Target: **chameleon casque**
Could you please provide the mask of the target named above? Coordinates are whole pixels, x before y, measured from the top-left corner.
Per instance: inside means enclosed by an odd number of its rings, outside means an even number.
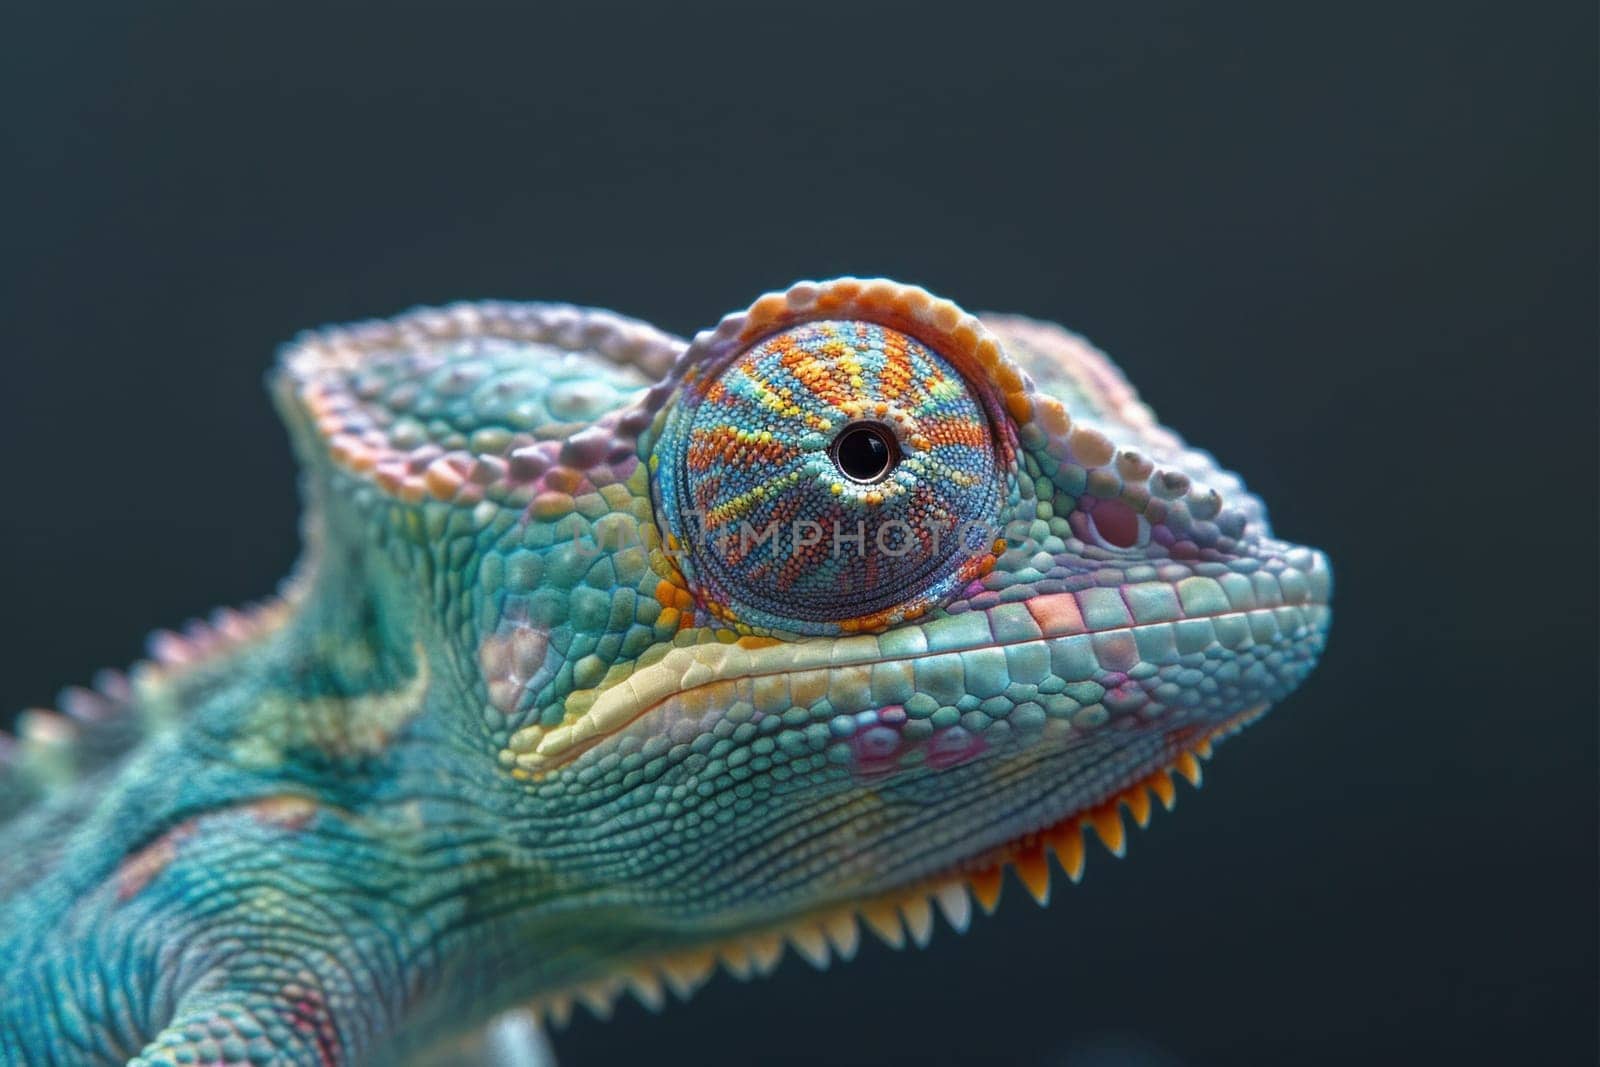
[[[625,991],[651,1006],[692,992],[719,963],[740,977],[771,970],[788,946],[818,965],[854,953],[862,923],[892,944],[927,941],[938,909],[957,930],[997,901],[1007,865],[1041,903],[1050,891],[1049,855],[1076,881],[1088,830],[1121,855],[1124,811],[1141,826],[1223,738],[1289,694],[1315,665],[1330,621],[1331,571],[1322,553],[1274,538],[1262,504],[1232,475],[1158,423],[1108,359],[1071,332],[1016,316],[974,316],[913,286],[847,278],[774,292],[687,342],[608,312],[545,304],[471,303],[305,335],[283,353],[270,382],[303,468],[305,553],[274,600],[153,638],[151,660],[61,696],[61,713],[27,712],[0,757],[0,1057],[8,1064],[346,1064],[524,1062],[496,1018],[528,1007],[559,1022],[578,1001],[602,1016]]]

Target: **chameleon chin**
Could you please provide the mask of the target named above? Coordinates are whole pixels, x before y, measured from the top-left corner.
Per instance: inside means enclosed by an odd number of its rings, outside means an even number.
[[[1083,875],[1086,835],[1121,855],[1125,814],[1140,826],[1175,800],[1173,773],[1196,784],[1212,746],[1290,694],[1317,662],[1330,620],[1331,569],[1322,553],[1280,540],[1241,480],[1160,424],[1107,357],[1072,332],[1017,316],[975,316],[916,287],[846,278],[770,293],[687,342],[611,313],[549,304],[465,304],[307,334],[283,352],[270,382],[304,471],[305,555],[277,599],[154,637],[152,660],[62,695],[61,713],[30,712],[0,757],[0,1061],[34,1065],[526,1063],[537,1047],[532,1016],[561,1022],[578,1002],[602,1017],[623,993],[654,1007],[692,993],[718,965],[743,978],[770,970],[788,947],[819,966],[854,953],[863,927],[893,945],[928,940],[937,912],[959,931],[999,901],[1006,866],[1041,904],[1051,895],[1051,855],[1070,881]]]

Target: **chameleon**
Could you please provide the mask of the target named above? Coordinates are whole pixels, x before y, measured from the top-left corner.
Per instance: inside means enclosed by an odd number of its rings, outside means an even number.
[[[623,994],[654,1008],[696,990],[719,967],[741,978],[770,972],[789,951],[819,966],[854,955],[865,930],[893,945],[927,944],[938,914],[957,931],[998,904],[1006,871],[1042,904],[1059,878],[1080,879],[1090,840],[1122,856],[1128,820],[1142,827],[1221,741],[1291,694],[1317,662],[1330,625],[1331,569],[1324,553],[1275,538],[1262,502],[1235,476],[1161,424],[1109,358],[1073,332],[1017,315],[974,315],[920,288],[882,279],[840,278],[771,292],[687,341],[609,311],[541,303],[469,302],[304,334],[282,351],[268,380],[301,468],[304,549],[293,573],[269,600],[152,636],[148,660],[61,694],[58,711],[27,710],[0,755],[0,1061],[32,1065],[527,1063],[539,1055],[537,1023],[562,1024],[578,1004],[604,1018]]]

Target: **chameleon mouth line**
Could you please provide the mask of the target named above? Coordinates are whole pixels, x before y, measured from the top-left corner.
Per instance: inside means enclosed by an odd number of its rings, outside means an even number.
[[[1096,628],[1084,619],[1105,607],[1081,593],[1058,593],[938,620],[942,628],[911,629],[914,639],[897,637],[887,646],[875,635],[783,645],[745,638],[733,643],[709,643],[672,648],[660,659],[603,689],[586,691],[569,698],[567,719],[557,727],[526,726],[511,737],[507,745],[517,774],[539,775],[573,760],[589,748],[664,705],[711,686],[783,676],[796,681],[813,672],[868,671],[874,666],[896,661],[912,671],[935,660],[983,650],[1002,650],[1030,644],[1050,645],[1081,638],[1089,655],[1096,644],[1154,636],[1165,626],[1180,649],[1184,647],[1183,626],[1201,648],[1217,642],[1233,650],[1280,639],[1304,627],[1320,625],[1326,602],[1310,595],[1277,605],[1200,611],[1163,619]],[[927,632],[953,639],[950,647],[927,648]],[[1117,590],[1087,590],[1091,595]],[[1028,631],[1016,626],[1031,621]]]

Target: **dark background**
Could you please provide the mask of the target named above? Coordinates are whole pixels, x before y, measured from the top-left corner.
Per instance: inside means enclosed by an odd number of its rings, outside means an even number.
[[[465,297],[546,298],[605,305],[687,333],[799,276],[876,272],[924,284],[970,308],[1022,311],[1074,325],[1110,350],[1165,419],[1243,473],[1270,504],[1280,533],[1328,549],[1339,580],[1327,659],[1301,693],[1218,755],[1204,791],[1133,839],[1128,862],[1092,854],[1088,878],[1042,914],[1011,884],[999,916],[915,954],[873,948],[824,976],[791,959],[771,981],[742,985],[721,976],[693,1001],[652,1017],[629,1002],[607,1027],[583,1017],[555,1042],[565,1063],[939,1060],[1071,1065],[1404,1062],[1594,1063],[1596,1031],[1596,415],[1595,20],[1592,5],[1171,3],[1128,5],[862,4],[443,5],[117,4],[9,7],[0,24],[1,246],[0,493],[0,704],[49,704],[57,687],[138,657],[148,629],[269,592],[295,555],[297,504],[288,449],[260,385],[275,346],[303,327]]]

